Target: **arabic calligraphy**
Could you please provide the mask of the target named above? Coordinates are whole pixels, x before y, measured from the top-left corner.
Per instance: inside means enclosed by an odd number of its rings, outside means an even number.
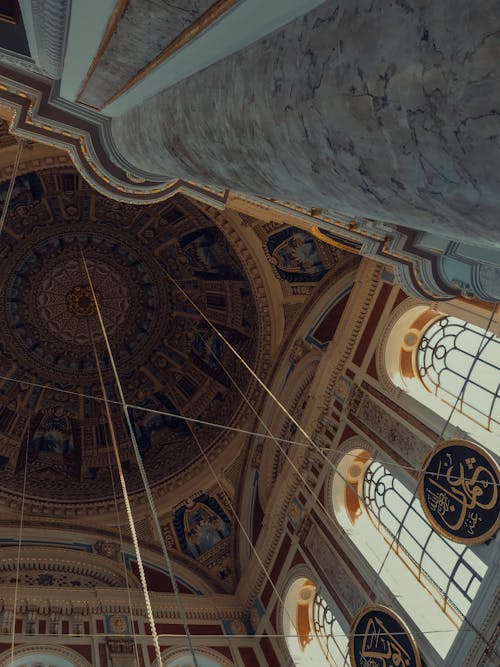
[[[441,444],[431,455],[426,463],[419,487],[420,498],[427,517],[435,529],[446,537],[464,543],[476,543],[488,540],[498,530],[500,503],[499,484],[500,478],[498,467],[488,454],[473,443],[461,440],[453,440]]]
[[[382,661],[384,667],[391,667],[390,662],[396,667],[400,665],[410,666],[411,662],[411,657],[398,641],[392,637],[378,616],[369,619],[363,640],[362,651],[362,656],[364,659],[375,660],[377,659]]]
[[[419,653],[415,643],[402,621],[388,608],[379,605],[375,605],[362,611],[354,622],[351,634],[350,650],[353,667],[420,667],[421,663]]]

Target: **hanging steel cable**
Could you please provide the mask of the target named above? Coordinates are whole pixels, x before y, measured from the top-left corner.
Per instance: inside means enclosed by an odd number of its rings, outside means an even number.
[[[137,641],[134,622],[134,618],[128,570],[124,557],[124,549],[123,536],[119,512],[117,495],[114,478],[114,473],[112,465],[111,456],[109,447],[107,447],[107,457],[114,503],[118,534],[119,534],[120,552],[120,557],[123,564],[125,581],[127,592],[127,596],[134,646],[134,650],[137,667],[140,667],[139,651]],[[98,363],[98,359],[97,350],[93,339],[92,337],[92,342],[96,364]]]
[[[122,491],[133,544],[146,607],[147,615],[150,627],[156,654],[160,665],[161,665],[161,654],[156,626],[153,613],[139,545],[129,497],[119,453],[115,430],[108,401],[107,400],[107,394],[98,357],[96,352],[96,363],[103,395],[110,434]]]
[[[129,432],[141,478],[150,508],[152,517],[169,573],[174,593],[181,616],[189,649],[193,659],[194,667],[199,667],[187,620],[187,615],[181,599],[177,582],[168,552],[144,466],[128,411],[119,375],[102,316],[99,301],[97,297],[83,251],[80,249],[82,259],[95,307],[101,330],[111,364],[124,415]],[[126,499],[127,498],[129,519],[138,554],[139,550],[135,528],[133,523],[123,472],[120,465],[120,478]],[[148,611],[158,660],[161,667],[162,661],[152,610],[149,602]],[[140,578],[144,578],[144,590],[147,594],[147,586],[143,571]],[[106,404],[108,418],[112,424],[108,402]],[[105,389],[104,384],[101,378],[101,383],[104,394]],[[119,460],[117,445],[115,453]],[[100,378],[102,377],[99,365]]]
[[[318,447],[311,437],[303,428],[273,392],[260,378],[234,347],[205,314],[196,303],[175,279],[165,269],[165,273],[171,282],[214,332],[225,344],[239,360],[265,392],[286,415],[313,448],[322,458],[339,476],[343,481],[356,495],[361,501],[363,500],[357,488],[352,485],[324,453],[322,449]],[[474,366],[473,361],[463,387],[453,407],[450,415],[441,432],[440,439],[441,441],[456,406],[465,388],[471,373]],[[492,321],[496,312],[496,306],[492,311],[488,324],[483,335],[483,339],[487,334]],[[388,553],[383,562],[371,587],[368,595],[370,595],[384,565],[387,559]],[[483,642],[488,643],[482,635],[470,622],[465,619],[468,623],[476,632]],[[480,344],[474,361],[476,361],[480,354],[482,348]],[[396,534],[389,548],[388,554],[392,550],[392,546],[398,535]],[[418,487],[414,490],[413,501],[416,496]],[[407,513],[411,507],[411,502],[407,509]]]
[[[278,441],[283,444],[288,444],[298,447],[309,448],[310,444],[287,438],[224,424],[187,416],[165,410],[161,410],[131,403],[127,403],[127,408],[153,414],[179,419],[189,423],[198,424],[242,434],[266,440]],[[22,385],[55,391],[59,393],[92,400],[98,402],[103,402],[103,398],[82,392],[73,391],[50,385],[32,382],[26,379],[6,376],[0,374],[0,379]],[[392,468],[397,468],[421,474],[423,469],[383,459],[371,459],[375,462],[379,462]],[[437,473],[433,472],[433,478],[444,477],[453,480],[464,479],[464,481],[472,481],[472,478]],[[109,405],[121,405],[120,401],[113,400],[108,397]],[[323,452],[331,452],[331,448],[316,446]],[[482,482],[484,484],[500,486],[500,483],[490,482]],[[344,453],[344,456],[349,456],[356,458],[356,454]]]
[[[13,608],[12,627],[11,650],[11,660],[14,661],[15,640],[16,632],[16,624],[17,604],[19,588],[20,568],[21,552],[23,536],[26,488],[27,476],[28,460],[30,436],[30,427],[31,423],[28,417],[27,429],[26,446],[24,466],[23,484],[22,501],[20,517],[19,535],[18,542],[18,549],[16,563],[16,575]]]
[[[21,156],[24,146],[24,141],[21,139],[18,140],[17,150],[12,173],[8,188],[3,205],[3,209],[0,218],[0,234],[2,233],[6,218],[15,183],[17,177],[20,160]]]

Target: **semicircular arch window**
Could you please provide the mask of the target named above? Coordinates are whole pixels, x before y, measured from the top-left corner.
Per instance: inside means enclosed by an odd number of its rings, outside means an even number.
[[[416,361],[419,378],[427,390],[451,406],[456,405],[456,409],[489,430],[500,426],[500,340],[495,335],[455,317],[445,316],[434,322],[426,329],[421,337],[416,354]]]
[[[430,641],[441,657],[446,656],[488,570],[488,565],[470,548],[450,541],[436,533],[428,522],[418,499],[414,496],[411,484],[400,472],[393,473],[389,464],[373,460],[367,451],[358,449],[347,452],[340,461],[333,482],[333,508],[337,519],[359,552],[396,597],[423,633],[429,633]]]
[[[328,602],[314,582],[306,578],[301,577],[296,579],[288,590],[283,611],[283,625],[287,646],[294,663],[298,667],[306,666],[323,667],[342,667],[346,659],[348,648],[348,638],[346,634],[347,624],[342,615],[334,609],[332,604]]]
[[[45,652],[35,652],[31,654],[25,654],[14,659],[14,662],[9,662],[9,667],[76,667],[76,664],[67,658],[54,654],[49,651]]]
[[[438,432],[448,423],[460,429],[465,434],[493,452],[497,451],[497,433],[500,428],[500,329],[496,320],[491,324],[492,332],[482,326],[422,305],[411,307],[390,324],[381,349],[381,374],[393,386],[403,391],[402,404]]]

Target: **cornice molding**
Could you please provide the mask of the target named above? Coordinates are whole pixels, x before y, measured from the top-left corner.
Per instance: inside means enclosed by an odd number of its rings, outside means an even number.
[[[30,608],[37,610],[42,614],[46,614],[48,608],[60,608],[62,615],[70,615],[76,609],[85,610],[85,614],[100,615],[111,613],[130,614],[129,592],[134,614],[147,619],[146,607],[142,590],[121,588],[96,588],[91,591],[87,589],[38,586],[30,586],[28,596],[26,586],[17,598],[17,613],[22,614],[26,609],[28,599]],[[241,619],[244,615],[239,598],[226,594],[197,595],[181,594],[182,604],[189,620],[221,623],[223,619]],[[175,594],[150,592],[149,594],[154,615],[157,620],[178,622],[180,618],[179,606]],[[14,585],[2,586],[0,602],[5,610],[12,610],[16,594]],[[221,637],[223,632],[221,626]]]
[[[95,581],[96,587],[124,587],[126,583],[122,563],[102,556],[96,553],[90,553],[80,550],[52,547],[23,545],[21,556],[18,562],[18,547],[1,546],[0,551],[0,579],[3,573],[15,573],[19,565],[20,572],[40,572],[65,573],[82,576]],[[127,573],[129,584],[132,588],[139,588],[139,582],[131,572]]]
[[[191,664],[191,658],[189,652],[186,648],[177,648],[166,649],[168,650],[161,652],[162,661],[162,665],[166,665],[169,664],[176,659],[183,658],[189,661],[185,663],[186,667]],[[213,660],[222,667],[233,667],[234,663],[223,656],[220,652],[196,646],[196,657],[206,657]],[[152,667],[163,667],[158,664],[158,660],[156,660],[152,663]],[[181,665],[185,665],[183,661]]]
[[[90,109],[58,97],[58,82],[38,76],[31,61],[25,63],[21,59],[10,56],[2,59],[3,65],[0,69],[0,103],[16,111],[11,130],[25,139],[44,142],[67,151],[78,170],[93,187],[106,196],[119,200],[139,204],[159,202],[181,193],[220,209],[238,202],[289,216],[313,231],[319,231],[325,241],[325,230],[333,234],[331,244],[338,247],[344,244],[356,246],[361,255],[374,258],[392,268],[393,278],[409,295],[428,300],[446,300],[463,294],[494,301],[494,273],[478,260],[471,260],[461,256],[455,248],[450,249],[450,256],[467,270],[467,284],[446,281],[443,269],[443,259],[448,253],[427,248],[421,242],[423,235],[410,229],[363,218],[353,220],[336,212],[302,207],[296,204],[246,195],[200,185],[195,182],[143,172],[124,158],[115,146],[110,129],[110,119]],[[55,0],[45,0],[49,5]]]
[[[37,47],[39,65],[44,72],[53,79],[57,79],[61,77],[71,5],[71,0],[31,0],[31,10]]]

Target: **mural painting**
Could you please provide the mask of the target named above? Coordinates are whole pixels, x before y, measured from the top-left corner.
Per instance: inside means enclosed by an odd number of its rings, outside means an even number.
[[[76,440],[72,422],[68,417],[48,414],[41,417],[29,441],[29,467],[31,472],[41,473],[45,476],[49,474],[57,476],[68,476],[72,478],[78,478],[80,474],[80,465],[79,444]],[[18,460],[18,466],[21,465],[22,456]]]
[[[193,231],[180,239],[180,245],[185,254],[188,258],[194,274],[201,278],[209,280],[226,280],[230,279],[237,280],[242,278],[239,272],[227,262],[228,256],[225,239],[222,233],[217,228],[211,227],[207,227]]]
[[[206,494],[202,494],[177,510],[174,516],[174,526],[180,546],[183,552],[189,554],[192,558],[196,559],[229,536],[231,531],[229,519],[216,500]]]
[[[266,244],[272,266],[280,278],[288,282],[318,282],[329,269],[321,255],[318,243],[313,236],[303,230],[293,227],[287,227],[268,237]]]

